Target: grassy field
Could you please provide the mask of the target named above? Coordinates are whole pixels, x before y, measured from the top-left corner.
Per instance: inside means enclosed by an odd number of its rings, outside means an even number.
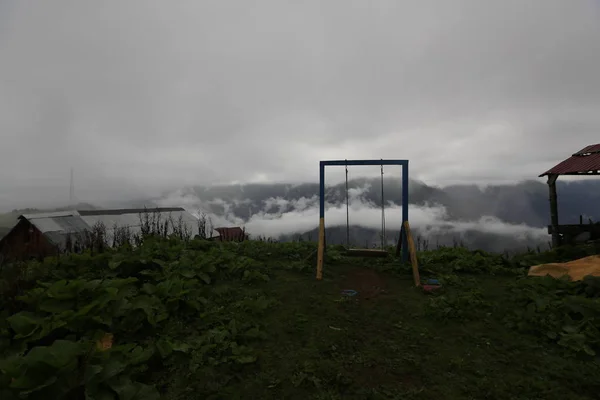
[[[329,248],[323,281],[314,280],[314,244],[249,242],[242,244],[150,240],[137,250],[126,249],[95,255],[80,255],[2,270],[0,329],[0,399],[12,399],[27,393],[31,399],[67,398],[110,399],[430,399],[594,399],[600,389],[600,364],[596,352],[600,351],[600,292],[596,278],[577,283],[549,278],[526,278],[527,266],[543,261],[566,260],[597,251],[588,249],[524,255],[513,260],[458,248],[420,253],[422,277],[438,277],[444,287],[432,295],[414,287],[409,266],[399,266],[397,260],[347,259],[334,247]],[[105,350],[96,345],[111,333],[113,346]],[[358,291],[355,296],[343,296],[345,289]]]

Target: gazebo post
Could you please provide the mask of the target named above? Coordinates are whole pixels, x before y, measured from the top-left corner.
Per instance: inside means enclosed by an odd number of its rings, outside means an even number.
[[[540,177],[547,176],[548,178],[550,209],[551,213],[552,247],[554,248],[570,242],[575,234],[573,230],[574,225],[568,225],[563,238],[559,235],[558,208],[557,201],[556,180],[560,175],[581,176],[598,175],[600,171],[600,144],[592,144],[573,154],[567,159],[556,165],[539,176]],[[580,223],[578,233],[587,232],[593,228],[580,229],[584,227]]]
[[[555,248],[560,246],[559,224],[558,217],[558,207],[557,198],[556,181],[559,175],[557,174],[549,174],[547,182],[549,189],[550,212],[551,216],[552,238],[552,247]]]

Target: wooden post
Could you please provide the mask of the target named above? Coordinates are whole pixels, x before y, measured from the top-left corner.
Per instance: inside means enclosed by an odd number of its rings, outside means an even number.
[[[318,251],[317,260],[317,264],[316,279],[321,281],[322,277],[323,265],[324,261],[325,243],[325,237],[324,218],[320,218],[319,225]]]
[[[418,266],[418,262],[416,253],[416,249],[408,221],[404,221],[404,229],[407,239],[411,262],[413,274],[414,283],[416,287],[421,287],[420,280],[420,276]]]
[[[552,247],[555,248],[560,246],[560,237],[558,229],[559,224],[558,217],[558,207],[557,198],[556,181],[559,175],[553,174],[548,176],[548,180],[550,208],[551,219],[552,235]]]

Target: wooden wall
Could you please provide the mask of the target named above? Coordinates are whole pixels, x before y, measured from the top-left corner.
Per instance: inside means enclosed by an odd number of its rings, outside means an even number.
[[[47,256],[53,255],[57,254],[57,250],[37,228],[25,219],[21,219],[17,224],[0,242],[0,258],[5,261],[21,261],[28,260],[33,258],[42,259]]]

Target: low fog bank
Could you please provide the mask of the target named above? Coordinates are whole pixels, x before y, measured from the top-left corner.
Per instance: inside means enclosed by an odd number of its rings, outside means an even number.
[[[226,195],[226,193],[210,193],[214,196],[207,196],[205,191],[199,196],[196,191],[184,190],[170,193],[154,203],[159,206],[181,205],[196,215],[204,213],[211,219],[213,226],[244,226],[253,237],[267,237],[284,241],[291,240],[316,240],[319,215],[318,195],[305,196],[307,189],[318,189],[313,187],[290,186],[278,189],[283,191],[281,196],[255,199],[251,190],[247,198],[229,196],[228,200],[214,195]],[[546,247],[549,239],[546,228],[522,223],[507,222],[493,215],[481,215],[471,219],[455,215],[444,205],[426,201],[426,195],[418,204],[409,204],[409,220],[421,246],[431,247],[458,244],[490,251],[520,250],[529,247]],[[376,188],[370,181],[355,182],[349,193],[349,220],[351,228],[351,245],[371,247],[380,244],[381,220],[381,207]],[[328,243],[346,243],[346,218],[345,191],[337,185],[327,190],[326,223]],[[392,244],[400,231],[402,218],[402,206],[392,201],[385,201],[386,238]]]
[[[510,185],[451,185],[443,187],[433,187],[417,181],[410,181],[409,220],[422,245],[434,246],[461,243],[469,247],[493,251],[498,251],[538,247],[546,248],[550,239],[545,229],[549,222],[548,185],[538,181],[526,181]],[[254,183],[213,186],[191,186],[161,193],[153,197],[134,200],[119,199],[103,202],[87,199],[75,208],[135,208],[163,206],[181,206],[196,215],[204,213],[211,218],[213,226],[244,226],[252,235],[285,240],[316,240],[316,229],[318,225],[318,183],[287,184],[283,183]],[[381,194],[380,179],[373,177],[350,179],[349,185],[351,244],[359,246],[379,244],[381,225]],[[598,221],[600,217],[597,206],[600,202],[600,180],[587,179],[578,181],[558,181],[559,223],[577,223],[581,214],[586,221]],[[334,183],[326,182],[326,222],[329,243],[346,243],[345,182]],[[402,210],[401,206],[402,188],[399,178],[386,176],[384,187],[386,223],[386,237],[392,242],[400,229]],[[3,214],[5,228],[12,226],[21,209],[9,215]]]

